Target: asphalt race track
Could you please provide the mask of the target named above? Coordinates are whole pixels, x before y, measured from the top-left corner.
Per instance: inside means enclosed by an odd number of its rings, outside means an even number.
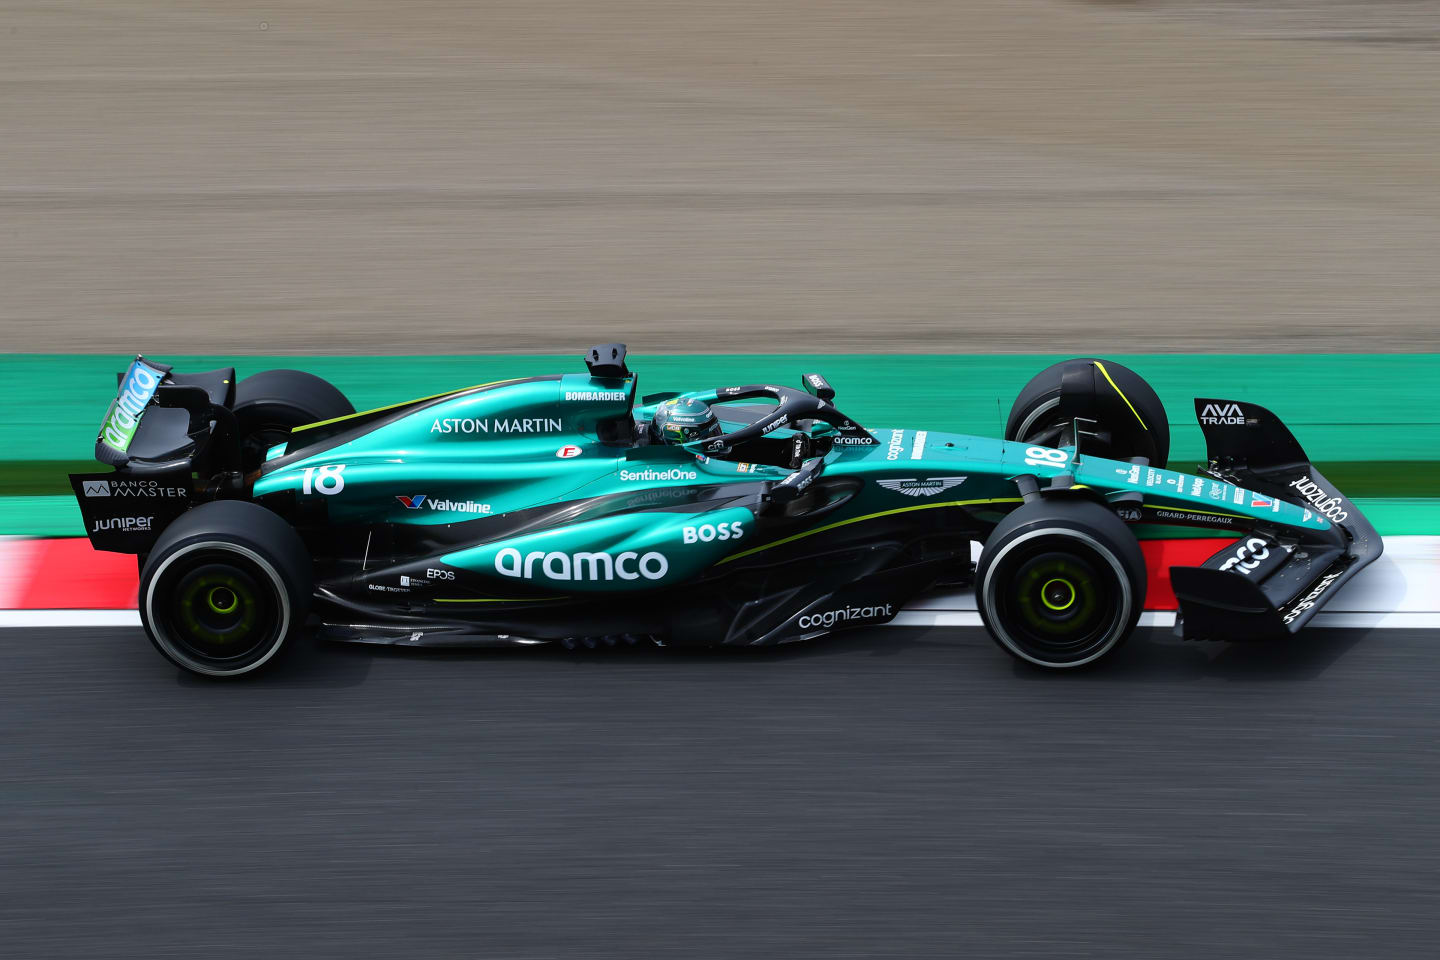
[[[0,937],[6,956],[145,957],[792,957],[1431,956],[1440,925],[1440,824],[1437,820],[1440,661],[1433,632],[1312,632],[1281,646],[1209,646],[1141,635],[1114,665],[1084,675],[1051,677],[1014,666],[977,630],[868,630],[801,647],[729,654],[658,651],[582,656],[544,649],[464,654],[325,646],[298,651],[276,672],[245,683],[200,682],[164,665],[136,629],[0,631]]]

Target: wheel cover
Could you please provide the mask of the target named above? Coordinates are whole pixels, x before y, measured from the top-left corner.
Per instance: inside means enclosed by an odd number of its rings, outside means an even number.
[[[148,627],[157,644],[173,659],[196,671],[214,675],[230,675],[254,669],[269,659],[281,646],[290,623],[289,600],[274,568],[256,553],[234,544],[196,544],[168,557],[150,581],[144,600]]]
[[[1126,635],[1134,595],[1120,562],[1098,542],[1076,531],[1037,531],[1007,543],[989,566],[983,586],[984,608],[991,631],[1002,644],[1026,661],[1052,667],[1076,667],[1100,657]]]

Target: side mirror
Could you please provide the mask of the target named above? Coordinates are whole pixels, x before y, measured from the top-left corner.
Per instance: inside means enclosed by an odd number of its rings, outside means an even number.
[[[802,385],[807,392],[821,400],[828,402],[832,400],[836,394],[835,390],[823,376],[817,373],[807,373],[802,375]]]

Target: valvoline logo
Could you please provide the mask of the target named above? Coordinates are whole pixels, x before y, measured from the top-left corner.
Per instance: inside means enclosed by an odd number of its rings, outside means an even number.
[[[425,494],[410,496],[397,496],[396,498],[402,505],[408,509],[420,509],[426,498]]]

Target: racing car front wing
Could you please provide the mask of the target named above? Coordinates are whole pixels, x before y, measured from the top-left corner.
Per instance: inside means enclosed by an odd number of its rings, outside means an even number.
[[[1178,603],[1177,634],[1192,639],[1248,640],[1278,638],[1299,631],[1344,584],[1383,553],[1381,537],[1355,505],[1318,472],[1287,427],[1274,414],[1254,403],[1196,398],[1196,413],[1209,448],[1207,474],[1298,505],[1329,521],[1329,529],[1321,531],[1277,526],[1256,528],[1197,567],[1173,567],[1169,573]]]

